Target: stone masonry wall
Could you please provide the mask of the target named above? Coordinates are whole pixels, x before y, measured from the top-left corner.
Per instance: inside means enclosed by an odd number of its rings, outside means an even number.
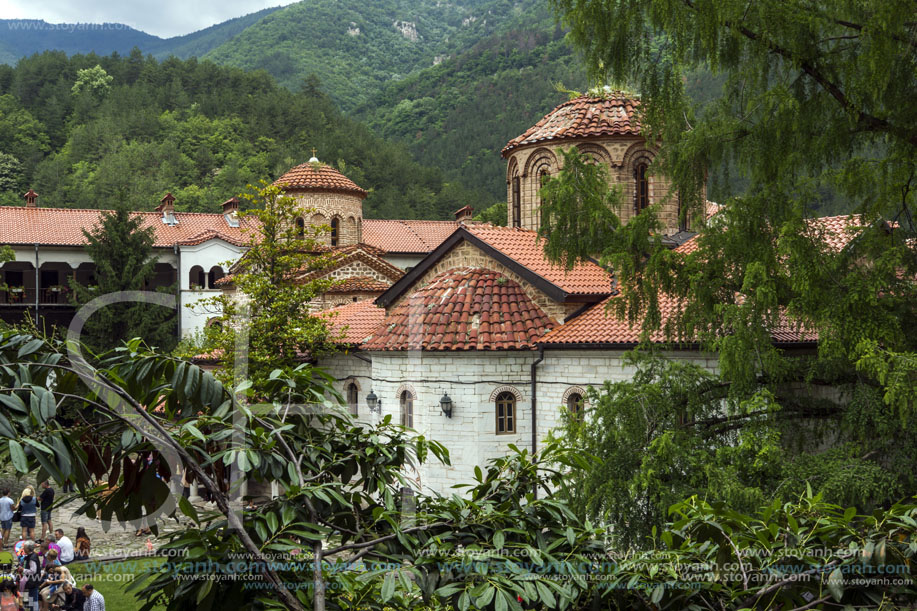
[[[514,272],[466,241],[462,241],[451,250],[443,257],[415,283],[415,288],[420,288],[428,284],[436,275],[451,269],[463,267],[485,268],[502,274],[520,285],[528,297],[556,322],[562,322],[567,313],[564,304],[554,301]],[[390,309],[407,297],[410,293],[404,295],[390,305]]]
[[[556,175],[562,165],[561,148],[569,148],[574,142],[542,143],[521,147],[513,152],[508,159],[507,184],[508,225],[512,227],[513,176],[518,174],[520,179],[521,207],[521,228],[537,230],[540,224],[540,205],[541,173],[544,169],[552,176]],[[634,169],[640,160],[652,160],[656,152],[646,147],[643,139],[638,137],[609,137],[585,140],[577,140],[575,144],[585,153],[604,164],[609,174],[609,185],[620,185],[624,192],[624,203],[621,210],[616,211],[623,223],[634,217]],[[673,194],[669,198],[670,181],[661,175],[650,175],[649,180],[649,196],[651,205],[666,201],[659,215],[666,235],[676,233],[679,227],[677,198]]]
[[[443,444],[450,450],[451,466],[430,462],[411,475],[423,488],[451,495],[451,485],[471,482],[475,465],[484,468],[489,460],[507,454],[511,443],[520,448],[531,448],[532,415],[530,367],[538,355],[535,351],[409,352],[366,352],[372,360],[372,366],[349,355],[337,355],[320,361],[319,365],[339,380],[336,384],[343,394],[349,381],[355,380],[359,387],[359,420],[373,424],[389,413],[397,423],[400,418],[399,393],[406,389],[414,394],[414,430]],[[537,442],[540,447],[548,432],[560,424],[565,395],[593,386],[598,387],[606,380],[628,380],[635,370],[623,360],[624,351],[598,350],[547,350],[537,370]],[[497,434],[494,395],[499,390],[509,390],[519,397],[516,405],[517,431],[512,434]],[[685,351],[667,355],[675,358],[688,359],[711,371],[716,369],[716,355]],[[380,414],[369,414],[364,398],[371,388],[380,399],[383,407]],[[439,401],[444,392],[453,400],[453,416],[449,418],[442,414]]]
[[[345,246],[359,243],[361,239],[362,221],[362,197],[350,194],[304,191],[291,189],[287,193],[302,206],[304,219],[307,224],[318,225],[330,225],[333,217],[337,216],[340,220],[340,226],[338,246]],[[330,233],[323,235],[323,243],[330,245]]]

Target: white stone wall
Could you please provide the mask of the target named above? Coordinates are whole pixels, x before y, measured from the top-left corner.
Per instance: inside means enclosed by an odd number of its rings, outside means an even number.
[[[214,316],[218,316],[220,312],[206,311],[199,307],[191,308],[187,306],[221,294],[221,288],[190,289],[190,271],[195,265],[203,268],[205,275],[215,266],[222,267],[224,274],[228,272],[229,266],[239,258],[245,249],[228,243],[219,239],[213,239],[198,245],[180,247],[180,267],[179,272],[181,331],[183,336],[188,336],[203,329],[208,319]]]
[[[508,453],[508,444],[532,449],[531,363],[539,356],[535,351],[469,352],[365,352],[372,360],[372,366],[349,355],[336,355],[318,363],[339,380],[339,390],[343,392],[351,378],[359,384],[359,419],[374,423],[386,414],[391,414],[395,423],[400,421],[399,391],[407,387],[414,391],[414,428],[426,437],[443,443],[450,451],[452,466],[444,466],[431,461],[414,475],[423,488],[451,495],[451,485],[471,482],[475,465],[484,467],[489,460]],[[565,394],[572,387],[600,386],[605,380],[627,380],[633,375],[633,368],[623,362],[623,351],[597,350],[547,350],[537,369],[537,442],[539,446],[550,430],[558,425]],[[516,434],[496,434],[494,391],[505,386],[512,387],[521,397],[516,406]],[[716,355],[680,351],[669,356],[691,360],[710,370],[716,369]],[[364,399],[371,388],[382,401],[382,413],[370,415]],[[449,419],[441,413],[439,401],[445,391],[453,401],[453,416]]]

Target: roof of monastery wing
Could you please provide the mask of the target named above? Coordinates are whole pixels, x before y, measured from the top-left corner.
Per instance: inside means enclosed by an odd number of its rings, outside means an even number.
[[[641,130],[638,113],[639,101],[618,94],[607,97],[581,96],[558,105],[533,126],[517,137],[509,141],[500,153],[505,157],[512,149],[525,145],[555,140],[615,135],[639,135]]]
[[[320,249],[322,253],[332,253],[338,257],[331,266],[305,274],[300,279],[304,281],[322,277],[336,270],[356,262],[362,263],[391,281],[382,290],[386,289],[405,274],[402,270],[383,259],[384,252],[379,249],[361,243],[358,244],[340,247],[331,247]]]
[[[307,190],[335,192],[353,194],[365,198],[368,193],[339,171],[321,162],[312,161],[299,164],[289,170],[272,183],[275,186],[279,186],[287,190]]]
[[[333,294],[357,292],[366,292],[381,293],[389,288],[390,283],[386,282],[367,276],[352,276],[344,279],[330,288],[325,292]]]
[[[482,268],[465,267],[444,271],[391,309],[378,329],[363,346],[370,350],[495,350],[532,349],[540,338],[556,324],[531,300],[517,283],[497,272]]]
[[[431,252],[458,228],[460,223],[455,221],[398,220],[362,219],[362,238],[363,242],[389,253],[412,254],[425,254]]]
[[[91,232],[100,224],[103,213],[112,211],[101,210],[14,206],[0,206],[0,243],[12,245],[84,246],[87,242],[83,230]],[[154,247],[170,247],[176,244],[192,245],[216,238],[241,246],[248,243],[249,238],[245,230],[253,221],[241,217],[237,227],[230,226],[223,214],[209,213],[173,212],[177,224],[171,225],[163,222],[163,212],[131,212],[141,218],[143,228],[152,227],[154,237]]]
[[[332,338],[344,334],[338,341],[343,344],[357,345],[362,343],[375,331],[379,328],[385,317],[385,310],[375,305],[372,298],[321,311],[318,315],[328,319]]]
[[[538,242],[536,232],[515,228],[500,227],[487,224],[462,224],[428,256],[399,280],[376,301],[384,308],[405,293],[431,268],[454,247],[463,241],[467,241],[532,284],[555,301],[562,302],[573,296],[585,297],[587,301],[607,295],[612,292],[611,276],[601,267],[593,261],[578,263],[570,270],[549,262],[544,255],[542,245]]]

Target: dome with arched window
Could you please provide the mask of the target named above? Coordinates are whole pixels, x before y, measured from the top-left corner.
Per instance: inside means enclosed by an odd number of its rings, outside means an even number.
[[[362,200],[367,196],[367,192],[338,170],[314,157],[309,161],[293,167],[272,183],[282,188],[287,195],[297,200],[302,206],[304,213],[301,229],[304,233],[305,219],[309,219],[309,224],[325,226],[326,230],[322,238],[326,244],[333,247],[354,245],[361,241],[362,227]]]

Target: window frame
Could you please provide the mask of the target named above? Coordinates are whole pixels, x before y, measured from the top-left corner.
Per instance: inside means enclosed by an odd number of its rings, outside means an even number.
[[[358,416],[359,396],[359,389],[355,382],[350,382],[347,387],[347,400],[349,413],[353,416]]]
[[[518,400],[515,394],[509,391],[502,391],[494,397],[495,435],[511,435],[517,433],[517,425],[516,408]],[[501,417],[501,407],[503,411],[503,415]],[[501,423],[504,429],[501,432]]]
[[[512,227],[521,227],[521,182],[520,177],[517,175],[512,177]]]
[[[399,397],[400,416],[401,426],[408,428],[414,428],[414,412],[413,405],[415,398],[412,392],[408,390],[403,390]]]
[[[566,408],[573,418],[579,421],[582,421],[584,417],[585,407],[585,398],[580,392],[571,392],[566,399]]]
[[[636,164],[634,170],[634,205],[635,215],[650,206],[650,188],[648,172],[648,163],[641,159]]]
[[[330,236],[331,246],[334,247],[338,246],[340,239],[340,218],[336,216],[331,218],[330,225],[331,229]]]

